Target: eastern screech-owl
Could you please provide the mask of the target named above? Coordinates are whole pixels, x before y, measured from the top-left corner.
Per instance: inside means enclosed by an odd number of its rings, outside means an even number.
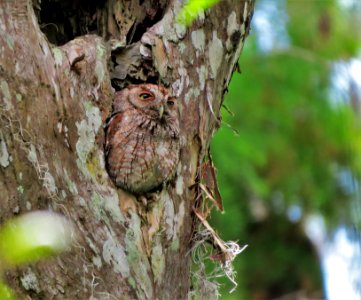
[[[109,174],[116,186],[136,194],[146,193],[158,187],[163,183],[169,181],[174,177],[179,159],[179,114],[177,104],[177,100],[169,95],[169,91],[164,87],[153,84],[141,84],[129,86],[116,93],[113,105],[113,113],[106,127],[106,141],[105,145],[106,165]]]

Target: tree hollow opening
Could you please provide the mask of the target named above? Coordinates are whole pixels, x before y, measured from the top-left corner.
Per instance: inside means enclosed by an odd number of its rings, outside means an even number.
[[[64,44],[78,36],[89,34],[98,34],[98,17],[99,11],[104,5],[95,0],[61,0],[33,0],[33,6],[41,30],[52,44],[59,46]]]

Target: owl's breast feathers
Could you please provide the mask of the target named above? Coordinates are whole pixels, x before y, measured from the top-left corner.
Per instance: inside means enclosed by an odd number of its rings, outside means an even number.
[[[126,111],[114,113],[111,117],[106,127],[106,136],[105,149],[107,169],[110,176],[117,186],[135,193],[140,193],[148,191],[173,178],[175,174],[177,165],[179,158],[179,125],[178,120],[159,120],[139,110],[131,109]]]

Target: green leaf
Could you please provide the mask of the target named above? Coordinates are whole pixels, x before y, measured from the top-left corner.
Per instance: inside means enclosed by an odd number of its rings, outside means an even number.
[[[5,284],[1,282],[0,283],[0,299],[3,300],[17,300],[17,299],[14,294],[12,290]]]
[[[0,266],[11,266],[34,261],[59,253],[69,248],[71,243],[73,233],[73,229],[70,223],[62,216],[54,213],[42,211],[32,212],[9,221],[0,229]]]
[[[180,12],[178,13],[177,18],[177,22],[183,25],[187,26],[191,24],[193,20],[197,18],[199,14],[200,13],[218,3],[221,0],[189,0],[182,8]]]

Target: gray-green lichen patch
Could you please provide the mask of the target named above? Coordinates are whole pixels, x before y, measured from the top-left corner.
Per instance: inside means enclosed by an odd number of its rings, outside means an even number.
[[[60,193],[60,194],[62,198],[62,200],[66,199],[67,195],[65,190],[61,190]]]
[[[185,212],[185,203],[186,202],[182,201],[179,206],[179,210],[177,214],[175,215],[174,220],[174,227],[173,242],[178,241],[179,239],[178,235],[181,231],[181,228],[183,224]],[[179,241],[178,243],[178,248],[179,246]]]
[[[179,97],[184,89],[188,87],[189,83],[189,77],[187,73],[187,69],[186,69],[182,66],[181,65],[178,69],[179,79],[178,79],[172,84],[173,92],[176,97]]]
[[[97,59],[100,60],[101,60],[106,57],[107,53],[107,51],[103,44],[98,43],[96,47],[96,51]]]
[[[136,289],[137,285],[136,287],[136,283],[133,277],[129,277],[128,281],[130,285],[133,289]]]
[[[56,186],[54,177],[52,175],[49,171],[47,167],[43,175],[43,185],[46,189],[50,195],[54,195],[56,194],[58,190]]]
[[[153,299],[153,286],[149,276],[150,267],[148,258],[146,254],[143,239],[141,227],[141,221],[139,216],[135,212],[130,212],[129,226],[126,232],[125,238],[125,242],[128,262],[131,268],[134,273],[134,278],[136,282],[136,292],[139,299]]]
[[[197,67],[197,71],[199,78],[200,86],[200,90],[204,90],[205,86],[205,83],[208,76],[208,72],[207,68],[203,65],[201,65],[198,69]]]
[[[101,257],[97,256],[93,256],[92,259],[92,263],[96,266],[98,270],[102,267],[102,262]]]
[[[2,133],[0,136],[0,165],[5,168],[10,165],[10,156],[5,142],[2,138]]]
[[[86,207],[86,202],[84,198],[82,197],[78,197],[78,201],[80,206],[85,207]]]
[[[163,283],[163,276],[165,268],[165,257],[160,239],[157,239],[153,248],[152,249],[151,259],[152,269],[155,281],[159,284]]]
[[[124,217],[120,210],[118,197],[115,191],[109,189],[109,191],[104,191],[100,194],[96,192],[93,193],[91,197],[91,207],[97,219],[106,221],[107,219],[106,211],[109,212],[112,218],[115,222],[122,223],[125,221]]]
[[[186,31],[187,27],[184,25],[176,22],[174,26],[175,30],[175,32],[177,36],[179,39],[183,39],[186,33]]]
[[[172,200],[167,192],[163,192],[165,193],[162,193],[162,197],[164,200],[164,216],[163,214],[165,227],[166,237],[168,241],[172,240],[174,233],[174,225],[173,220],[174,222],[175,212],[174,205]]]
[[[200,51],[203,52],[205,47],[205,34],[203,29],[200,29],[193,31],[191,35],[192,43],[195,48]],[[198,53],[197,54],[198,56]]]
[[[124,223],[125,220],[123,215],[120,209],[119,203],[119,199],[117,194],[114,189],[109,189],[109,195],[105,197],[104,202],[104,208],[109,212],[111,216],[114,221],[120,223]]]
[[[17,191],[19,194],[23,194],[24,192],[24,190],[23,185],[22,187],[21,185],[17,187]]]
[[[184,38],[187,32],[187,28],[185,25],[177,23],[175,20],[175,11],[179,10],[181,5],[182,5],[181,2],[177,1],[175,2],[174,3],[174,8],[172,11],[171,9],[167,11],[167,12],[163,17],[162,22],[159,22],[156,27],[155,25],[156,30],[155,32],[157,36],[164,36],[166,40],[177,43],[179,40]],[[179,8],[176,7],[179,6]]]
[[[233,49],[232,40],[231,42],[232,35],[236,33],[238,31],[240,35],[240,26],[237,21],[237,16],[235,12],[233,11],[229,16],[227,20],[227,35],[226,48],[229,52],[230,51]]]
[[[101,126],[102,121],[99,108],[92,105],[92,103],[84,100],[83,104],[86,111],[86,119],[76,123],[79,138],[76,144],[76,149],[79,160],[77,160],[77,164],[80,169],[85,176],[89,176],[89,172],[86,167],[87,158],[89,154],[95,146],[95,138],[98,131]]]
[[[11,97],[10,90],[8,84],[5,80],[2,80],[0,83],[0,88],[2,93],[4,97],[5,106],[4,109],[7,110],[11,110],[13,107],[13,105],[11,101]]]
[[[179,249],[180,243],[178,238],[177,238],[173,240],[171,244],[171,250],[173,251],[177,251]]]
[[[98,83],[102,82],[104,78],[105,74],[105,69],[103,63],[101,61],[97,60],[96,62],[95,69],[95,73],[97,77]]]
[[[31,202],[27,201],[26,204],[26,209],[30,211],[32,209],[32,205]]]
[[[2,93],[3,93],[4,97],[8,99],[9,101],[11,98],[11,96],[8,84],[5,80],[2,80],[0,85]]]
[[[37,278],[34,272],[29,268],[28,268],[26,273],[22,276],[20,278],[21,283],[25,290],[29,290],[34,291],[37,293],[39,293],[40,292],[39,283]]]
[[[184,184],[183,176],[180,175],[180,177],[179,175],[176,181],[176,193],[181,196],[183,194],[183,190]]]
[[[62,64],[62,62],[63,56],[62,58],[62,53],[61,49],[60,49],[56,47],[52,49],[53,54],[54,56],[55,64],[59,66],[63,65]]]
[[[183,224],[183,223],[185,212],[185,203],[186,202],[182,201],[179,206],[179,211],[176,217],[175,222],[177,228],[177,232],[181,231],[180,230],[180,228]]]
[[[196,98],[200,95],[200,91],[199,89],[195,87],[196,88],[189,88],[185,96],[185,101],[187,104],[193,99],[198,99]]]
[[[7,43],[8,45],[11,50],[14,50],[14,39],[11,35],[7,34],[7,39],[6,37]]]
[[[105,262],[113,266],[113,269],[115,273],[119,273],[121,274],[123,278],[125,278],[129,277],[130,273],[130,271],[126,255],[122,247],[111,237],[110,237],[105,241],[103,245],[103,250],[102,255]]]
[[[168,10],[168,11],[163,17],[162,22],[159,22],[156,27],[156,32],[157,36],[164,36],[169,40],[175,42],[179,41],[178,40],[178,38],[174,30],[174,27],[170,25],[174,22],[174,15],[172,11]],[[166,27],[169,30],[165,30]]]
[[[76,184],[71,180],[68,173],[66,169],[63,169],[64,178],[67,185],[68,189],[73,196],[78,195],[78,192]]]
[[[182,42],[181,42],[178,44],[179,52],[183,54],[184,52],[187,48],[186,44]]]
[[[33,164],[33,165],[38,164],[38,160],[35,146],[32,144],[30,144],[27,155],[28,160]]]
[[[106,214],[104,210],[103,203],[104,205],[104,200],[101,195],[100,195],[97,193],[93,193],[91,197],[91,203],[90,201],[91,207],[92,211],[93,209],[94,216],[95,216],[97,220],[104,220],[107,218]]]
[[[239,25],[237,21],[237,16],[235,12],[233,11],[229,16],[227,20],[227,34],[229,38],[234,32],[235,31],[239,29]]]
[[[209,57],[211,73],[211,77],[214,78],[217,76],[218,70],[223,60],[223,47],[222,42],[217,36],[217,32],[213,30],[213,37],[211,42],[209,46]]]
[[[16,96],[16,100],[18,103],[22,101],[23,99],[21,94],[17,93]]]
[[[96,54],[97,58],[95,64],[95,73],[97,80],[98,84],[100,84],[104,79],[106,71],[106,67],[104,64],[105,58],[107,54],[107,51],[103,44],[98,43],[96,47]]]

